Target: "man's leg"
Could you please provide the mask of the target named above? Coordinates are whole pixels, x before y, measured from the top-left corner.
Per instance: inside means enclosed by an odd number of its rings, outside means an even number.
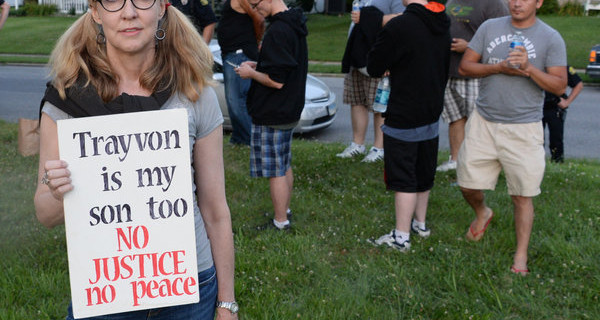
[[[528,254],[527,256],[529,242],[533,224],[534,216],[534,211],[533,202],[531,197],[511,196],[514,207],[514,217],[517,246],[515,254],[513,268],[521,270],[527,270],[527,266]]]
[[[551,153],[551,160],[555,162],[563,162],[564,160],[563,133],[564,135],[564,119],[566,116],[566,111],[563,110],[557,107],[556,109],[546,111],[545,109],[543,114],[548,115],[547,120],[549,132],[549,146]]]
[[[368,118],[369,114],[368,110],[365,106],[361,105],[352,105],[351,108],[351,119],[353,134],[353,142],[359,145],[364,145],[367,127],[368,127]]]
[[[415,220],[419,221],[420,222],[424,222],[426,221],[426,217],[428,205],[428,201],[430,193],[430,190],[426,191],[417,193],[416,207],[415,210]]]
[[[395,202],[396,230],[408,233],[410,232],[411,221],[417,205],[417,193],[395,192]]]
[[[458,156],[458,152],[462,143],[464,139],[465,131],[465,125],[468,118],[465,117],[450,123],[448,131],[449,137],[449,141],[451,156],[451,160],[456,161]]]
[[[277,177],[273,177],[269,178],[270,192],[274,210],[274,217],[276,221],[281,222],[285,222],[287,219],[287,210],[289,207],[293,185],[293,174],[291,168],[286,171],[284,176]]]
[[[384,123],[384,119],[381,113],[373,113],[374,136],[374,147],[379,149],[383,149],[383,131],[382,133],[381,127]],[[365,132],[366,130],[366,125],[365,127]]]
[[[486,224],[492,215],[492,211],[485,203],[485,196],[483,192],[484,191],[469,189],[461,187],[462,194],[467,203],[472,207],[476,214],[476,218],[471,225],[472,231],[478,232],[484,229]]]

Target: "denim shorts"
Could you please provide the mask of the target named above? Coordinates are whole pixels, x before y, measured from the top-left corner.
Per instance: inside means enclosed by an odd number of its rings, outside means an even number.
[[[189,304],[153,309],[135,311],[85,318],[91,320],[214,320],[217,296],[217,286],[216,271],[213,265],[213,267],[198,273],[199,288],[200,302],[193,304]],[[74,319],[72,311],[72,304],[68,309],[68,314],[65,320],[70,320]]]

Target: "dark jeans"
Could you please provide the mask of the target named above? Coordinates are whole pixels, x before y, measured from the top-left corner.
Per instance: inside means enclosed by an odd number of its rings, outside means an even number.
[[[251,125],[251,118],[248,112],[246,102],[247,94],[251,83],[251,79],[243,79],[237,74],[232,66],[225,62],[226,60],[238,65],[250,59],[243,53],[238,53],[232,52],[222,56],[225,95],[227,103],[228,111],[233,131],[231,137],[230,142],[236,144],[241,144],[250,145]]]
[[[549,135],[549,146],[551,154],[551,161],[556,162],[564,162],[564,146],[563,142],[564,132],[564,125],[566,118],[567,114],[567,110],[557,107],[550,109],[544,109],[543,112],[543,120],[542,120],[544,128],[548,125]]]

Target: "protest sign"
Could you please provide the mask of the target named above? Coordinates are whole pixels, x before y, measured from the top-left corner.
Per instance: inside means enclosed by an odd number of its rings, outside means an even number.
[[[65,222],[73,314],[76,318],[199,302],[194,221],[194,212],[187,113],[186,109],[175,109],[63,120],[57,121],[60,158],[68,162],[74,189],[64,196]]]

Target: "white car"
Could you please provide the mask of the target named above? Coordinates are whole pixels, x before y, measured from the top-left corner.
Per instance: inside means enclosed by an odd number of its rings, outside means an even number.
[[[322,81],[308,74],[306,83],[305,104],[300,120],[294,131],[299,133],[308,132],[327,127],[335,120],[337,108],[336,105],[336,96]],[[222,63],[220,47],[216,41],[212,40],[209,46],[213,56],[215,63],[213,78],[219,84],[215,89],[224,119],[223,127],[228,130],[231,130],[231,122],[228,114],[227,105],[224,93],[224,78],[222,72]]]

